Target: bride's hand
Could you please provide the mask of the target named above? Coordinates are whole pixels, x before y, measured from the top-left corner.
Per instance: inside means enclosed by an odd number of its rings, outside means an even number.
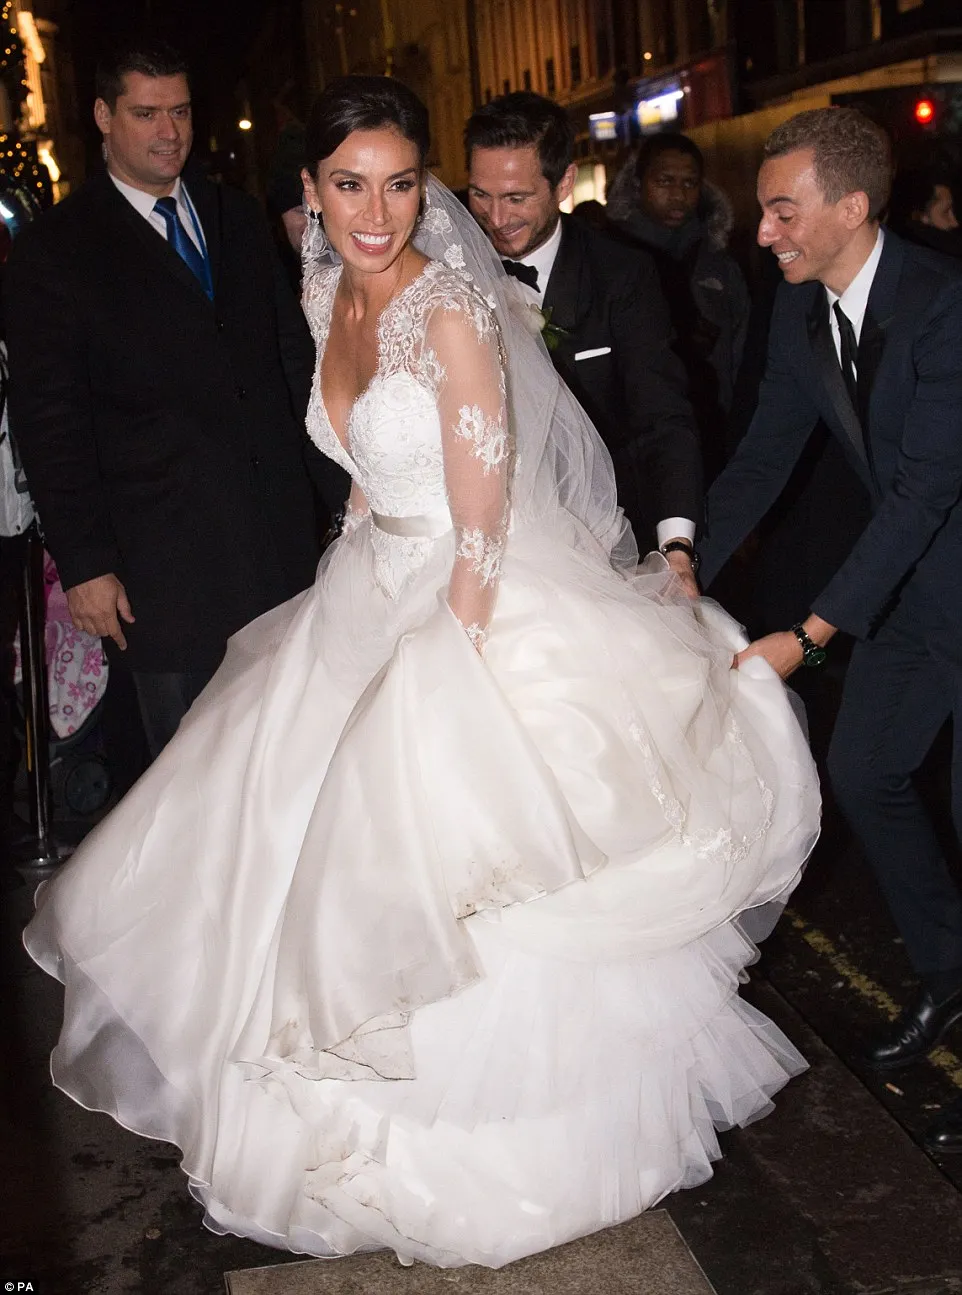
[[[682,585],[684,593],[690,598],[694,599],[700,597],[700,591],[695,574],[691,558],[679,550],[674,550],[665,556],[669,566]]]
[[[755,657],[761,657],[767,661],[783,680],[788,678],[802,663],[802,650],[798,638],[790,631],[782,631],[767,635],[753,642],[733,659],[732,668],[737,669],[747,661]]]

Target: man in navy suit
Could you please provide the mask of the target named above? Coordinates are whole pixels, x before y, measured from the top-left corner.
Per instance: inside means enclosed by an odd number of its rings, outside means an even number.
[[[884,133],[854,109],[832,108],[805,112],[779,127],[767,141],[757,189],[762,215],[757,240],[775,253],[783,275],[772,320],[768,361],[757,412],[736,456],[709,492],[702,570],[706,585],[778,497],[819,417],[832,429],[872,498],[872,515],[843,564],[795,627],[758,639],[735,662],[762,655],[785,678],[804,662],[812,665],[838,630],[857,639],[829,754],[829,772],[836,795],[877,875],[921,983],[913,1002],[870,1049],[867,1060],[879,1070],[895,1070],[923,1056],[962,1014],[962,898],[912,780],[945,720],[956,715],[953,808],[956,830],[962,830],[962,504],[962,273],[953,262],[904,242],[878,225],[892,177]]]

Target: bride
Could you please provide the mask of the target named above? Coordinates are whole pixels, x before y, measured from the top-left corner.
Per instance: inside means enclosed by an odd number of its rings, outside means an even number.
[[[53,1080],[77,1101],[144,1135],[176,1143],[209,1228],[322,1257],[388,1247],[403,1261],[496,1266],[634,1216],[674,1190],[704,1181],[719,1151],[715,1131],[764,1115],[772,1095],[805,1063],[776,1027],[738,997],[738,980],[797,879],[818,832],[817,778],[782,684],[761,661],[730,670],[740,631],[715,604],[687,600],[659,557],[641,567],[615,501],[610,458],[562,383],[494,253],[456,201],[425,172],[427,113],[412,93],[391,79],[352,77],[331,85],[311,116],[305,190],[313,214],[305,244],[305,306],[320,357],[308,418],[311,437],[354,478],[342,537],[326,552],[313,587],[236,634],[221,668],[152,769],[41,892],[25,941],[34,959],[65,984],[65,1022],[52,1060]]]

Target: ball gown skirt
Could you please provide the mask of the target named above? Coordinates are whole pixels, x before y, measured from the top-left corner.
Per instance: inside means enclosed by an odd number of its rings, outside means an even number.
[[[55,1082],[83,1106],[108,1112],[128,1129],[176,1144],[209,1227],[315,1256],[391,1247],[404,1262],[499,1265],[632,1217],[675,1190],[705,1181],[719,1152],[716,1132],[767,1113],[772,1095],[806,1064],[775,1026],[737,996],[754,944],[790,893],[819,830],[817,776],[784,687],[762,661],[731,671],[740,629],[712,602],[688,603],[661,569],[625,579],[563,534],[519,526],[509,542],[489,641],[482,661],[444,601],[453,539],[393,541],[421,546],[420,565],[392,598],[377,578],[370,520],[328,550],[313,588],[237,633],[221,668],[153,767],[40,894],[25,940],[32,957],[66,985],[65,1023],[51,1063]]]

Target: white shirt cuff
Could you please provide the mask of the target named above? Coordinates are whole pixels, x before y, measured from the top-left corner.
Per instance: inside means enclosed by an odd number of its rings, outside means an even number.
[[[694,522],[688,519],[679,517],[671,517],[658,523],[656,527],[656,540],[659,548],[668,541],[675,538],[686,539],[693,543],[695,538],[696,526]]]

